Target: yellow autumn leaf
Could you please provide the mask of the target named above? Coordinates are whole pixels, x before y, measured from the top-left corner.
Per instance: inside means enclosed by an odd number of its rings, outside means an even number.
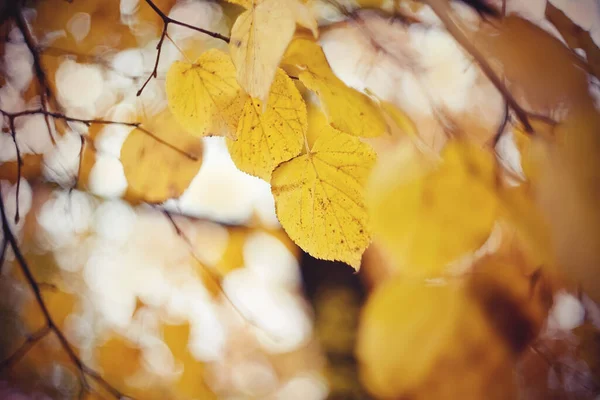
[[[402,148],[392,156],[398,159],[391,163],[382,163],[373,174],[368,191],[370,208],[374,231],[393,257],[398,269],[404,273],[420,276],[434,276],[442,273],[448,263],[481,246],[488,237],[498,214],[498,200],[494,191],[496,175],[494,156],[468,143],[450,142],[442,153],[442,161],[429,159],[413,148]]]
[[[307,88],[316,93],[331,126],[346,133],[362,137],[374,137],[382,135],[386,130],[386,122],[378,107],[365,95],[347,86],[332,72],[320,47],[315,42],[300,37],[293,42],[284,59],[284,63],[291,64],[303,69],[299,75],[300,80]]]
[[[361,316],[356,353],[360,362],[360,377],[367,389],[380,398],[438,399],[442,400],[461,399],[478,400],[483,398],[501,400],[515,397],[514,361],[536,336],[545,319],[545,306],[536,299],[534,303],[530,297],[528,277],[520,275],[518,269],[492,260],[484,260],[479,273],[469,276],[466,282],[453,281],[442,285],[428,285],[401,277],[397,277],[380,286],[370,297]],[[497,279],[493,274],[499,270],[501,276]]]
[[[152,118],[152,122],[143,130],[139,128],[132,131],[123,144],[120,157],[128,184],[128,195],[133,199],[139,199],[151,203],[159,203],[181,195],[198,172],[201,165],[202,151],[202,144],[200,139],[182,132],[169,111],[165,110],[160,114]]]
[[[177,61],[171,65],[166,78],[166,89],[169,108],[181,126],[191,133],[200,136],[218,135],[235,138],[235,132],[245,99],[243,92],[237,82],[235,69],[228,55],[216,49],[211,49],[201,55],[193,64]]]
[[[361,378],[371,392],[382,397],[397,397],[422,382],[433,367],[439,354],[448,344],[455,328],[464,300],[463,295],[456,286],[443,286],[435,287],[412,283],[397,278],[380,287],[371,295],[362,315],[357,343],[357,355],[362,365]]]
[[[314,35],[317,36],[317,24],[308,7],[297,0],[263,0],[252,3],[237,19],[232,28],[230,45],[229,46],[232,59],[237,71],[237,80],[247,93],[254,97],[266,102],[269,91],[282,57],[296,29],[296,22],[312,30]]]
[[[308,148],[312,148],[315,142],[320,135],[323,129],[323,127],[327,125],[327,119],[323,112],[320,110],[319,106],[311,102],[307,103],[308,124],[308,128],[306,134],[306,139]]]
[[[321,131],[309,152],[282,164],[274,170],[271,182],[272,192],[274,196],[278,218],[290,238],[304,250],[316,258],[343,261],[358,270],[363,252],[370,243],[370,237],[367,213],[363,198],[364,186],[376,157],[372,149],[358,139],[326,125],[322,125]]]
[[[229,151],[234,162],[240,170],[268,181],[274,168],[282,162],[287,161],[301,153],[304,143],[304,135],[307,129],[307,113],[304,101],[292,81],[283,71],[279,70],[271,88],[269,99],[264,113],[262,101],[255,99],[248,99],[244,107],[237,131],[237,141],[227,140]]]
[[[532,137],[529,151],[526,155],[532,171],[531,182],[536,204],[548,224],[551,239],[557,258],[557,264],[565,276],[582,287],[588,295],[596,301],[600,301],[600,281],[599,277],[600,253],[600,219],[598,182],[600,182],[600,162],[598,156],[600,149],[600,115],[593,104],[582,104],[570,111],[566,119],[553,129],[553,137],[545,138]]]

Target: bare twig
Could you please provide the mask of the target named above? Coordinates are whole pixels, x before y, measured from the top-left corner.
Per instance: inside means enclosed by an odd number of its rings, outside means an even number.
[[[40,109],[25,110],[20,112],[10,113],[0,109],[0,114],[4,115],[8,120],[11,133],[16,146],[18,159],[19,163],[22,163],[15,136],[16,136],[16,131],[14,121],[20,117],[34,115],[43,115],[69,122],[75,122],[82,123],[88,127],[94,124],[107,125],[121,125],[136,128],[151,137],[158,142],[168,147],[189,159],[196,161],[199,160],[197,156],[179,148],[165,141],[143,127],[141,122],[130,122],[96,119],[85,119],[70,117],[61,113],[46,111],[40,108]],[[20,172],[18,172],[19,179],[21,176]]]
[[[8,242],[5,236],[3,234],[2,240],[2,244],[0,248],[0,273],[1,275],[2,271],[6,255],[6,253],[8,246]]]
[[[16,225],[20,221],[19,209],[19,204],[20,184],[22,173],[21,175],[21,170],[23,163],[20,150],[18,143],[16,139],[16,131],[15,127],[14,118],[8,117],[10,133],[15,147],[17,159],[17,179],[15,195],[15,213],[14,220]]]
[[[11,113],[0,109],[0,113],[7,117],[10,121],[20,117],[34,115],[42,115],[59,119],[69,122],[77,122],[82,123],[89,127],[93,124],[102,124],[106,125],[111,124],[116,124],[125,126],[138,127],[142,124],[139,122],[127,122],[96,119],[85,119],[70,117],[64,114],[55,112],[47,111],[42,108]]]
[[[523,125],[526,132],[533,133],[533,128],[529,121],[528,114],[518,103],[497,74],[496,74],[487,60],[479,50],[469,39],[460,26],[456,23],[451,10],[447,8],[438,0],[420,0],[425,4],[429,6],[443,23],[447,30],[464,50],[471,55],[478,64],[482,71],[501,93],[512,110]]]
[[[503,116],[501,121],[496,131],[496,132],[492,138],[490,145],[492,149],[495,149],[505,130],[508,123],[510,119],[510,112],[508,103],[505,99],[503,110]]]
[[[33,275],[29,266],[25,258],[9,225],[5,209],[4,201],[0,186],[0,216],[5,239],[7,240],[14,254],[20,268],[34,295],[36,301],[42,313],[46,323],[44,327],[37,331],[27,339],[22,346],[6,360],[0,363],[0,370],[11,366],[26,354],[34,344],[49,333],[53,333],[58,340],[61,346],[71,361],[77,368],[82,376],[82,385],[87,385],[86,378],[89,377],[116,399],[122,399],[126,397],[119,391],[106,381],[102,377],[99,373],[87,366],[79,357],[53,318],[43,298],[40,286]]]
[[[15,352],[14,352],[0,364],[0,369],[6,369],[10,368],[19,362],[39,341],[48,335],[51,331],[50,327],[46,325],[35,332],[27,336],[26,340],[19,346]]]
[[[24,17],[18,1],[13,1],[13,8],[14,6],[13,14],[16,26],[22,33],[25,43],[31,54],[33,59],[33,66],[36,77],[40,86],[40,94],[41,106],[44,111],[48,111],[47,106],[49,99],[54,98],[53,94],[49,85],[46,74],[42,66],[40,56],[34,39],[27,22]],[[48,133],[53,144],[55,144],[55,141],[47,114],[45,114],[45,120],[48,131]]]
[[[162,47],[164,40],[167,35],[168,25],[172,24],[184,27],[223,41],[227,43],[230,43],[230,38],[221,34],[191,25],[185,23],[171,18],[164,13],[152,0],[144,0],[163,21],[163,28],[158,42],[156,47],[157,53],[153,70],[137,93],[139,97],[152,78],[156,78],[157,76]]]
[[[162,209],[163,213],[170,222],[178,236],[187,244],[190,253],[195,260],[207,274],[216,286],[224,298],[232,307],[239,316],[247,323],[251,326],[259,330],[269,337],[272,340],[276,342],[281,340],[280,338],[276,337],[252,320],[239,309],[223,288],[221,283],[213,271],[206,267],[204,263],[200,259],[196,253],[192,242],[191,241],[178,225],[169,211]]]

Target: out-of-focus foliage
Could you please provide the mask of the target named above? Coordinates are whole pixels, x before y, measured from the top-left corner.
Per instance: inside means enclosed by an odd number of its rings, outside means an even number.
[[[140,399],[247,398],[320,400],[328,394],[319,374],[330,374],[332,394],[362,397],[361,391],[323,365],[319,345],[312,338],[312,317],[303,301],[295,245],[316,258],[346,263],[357,271],[363,266],[370,294],[359,319],[341,313],[359,307],[352,296],[332,292],[315,313],[323,351],[350,359],[355,341],[362,385],[375,397],[423,399],[592,398],[600,391],[598,346],[600,287],[600,91],[598,87],[600,22],[583,18],[559,0],[485,2],[436,0],[408,1],[231,0],[227,2],[172,0],[112,2],[47,0],[13,8],[2,30],[0,177],[18,184],[2,184],[2,201],[9,221],[0,239],[11,232],[26,254],[27,265],[8,249],[1,276],[18,292],[32,279],[39,283],[39,299],[21,295],[6,301],[24,320],[11,328],[11,336],[49,330],[11,370],[24,382],[39,376],[51,396],[77,397],[86,364],[118,390]],[[211,195],[203,185],[228,187],[233,173],[237,180],[226,199],[206,200],[248,209],[240,219],[215,217],[197,204]],[[95,398],[110,395],[94,381]],[[39,313],[46,306],[54,323]]]
[[[477,249],[485,242],[498,215],[498,201],[495,191],[495,165],[492,155],[468,144],[451,142],[442,152],[440,161],[428,159],[411,146],[399,149],[387,165],[382,163],[379,171],[374,173],[369,191],[372,195],[370,207],[375,230],[393,254],[398,268],[404,273],[412,275],[433,276],[442,273],[447,263],[470,251]]]

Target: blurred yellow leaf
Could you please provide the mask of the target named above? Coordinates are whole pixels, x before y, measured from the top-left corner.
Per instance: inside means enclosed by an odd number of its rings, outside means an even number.
[[[235,69],[228,55],[216,49],[211,49],[200,56],[194,64],[177,61],[171,65],[166,78],[166,89],[169,108],[181,126],[191,133],[201,136],[219,135],[234,138],[237,125],[245,101],[245,97],[235,78]]]
[[[153,117],[144,131],[138,128],[130,133],[123,145],[120,158],[123,165],[128,184],[128,196],[134,199],[141,199],[146,202],[153,203],[159,203],[181,195],[198,172],[202,161],[202,145],[200,139],[183,133],[169,111],[165,111]]]
[[[268,181],[274,168],[282,162],[291,159],[301,152],[303,145],[304,135],[307,129],[307,116],[306,105],[292,81],[283,71],[279,70],[271,88],[269,99],[264,112],[262,102],[256,99],[248,99],[244,107],[237,131],[237,141],[227,140],[229,150],[232,158],[238,168],[243,171]]]
[[[273,173],[271,183],[278,217],[283,227],[293,241],[308,253],[317,258],[343,261],[355,268],[359,269],[362,254],[370,242],[367,213],[363,198],[364,185],[375,161],[376,156],[372,149],[358,139],[323,124],[320,133],[309,152],[280,165]]]
[[[498,213],[498,200],[495,192],[495,161],[493,155],[467,143],[450,142],[442,153],[442,159],[439,163],[427,159],[413,148],[400,147],[393,163],[381,164],[373,174],[368,192],[374,231],[393,257],[398,269],[404,273],[420,276],[434,276],[442,273],[448,263],[481,246],[488,237]]]
[[[357,355],[361,364],[361,379],[369,391],[381,398],[441,399],[499,399],[513,398],[511,354],[504,348],[500,339],[490,327],[484,314],[462,286],[455,284],[428,286],[396,278],[379,288],[370,298],[362,314],[357,345]]]
[[[520,268],[510,259],[489,257],[482,260],[475,266],[475,273],[468,275],[464,281],[442,282],[432,286],[402,277],[397,277],[379,287],[370,297],[362,313],[357,344],[357,355],[361,363],[361,378],[368,389],[379,398],[443,399],[502,399],[515,398],[514,366],[518,357],[537,336],[546,318],[551,298],[548,290],[532,297],[530,277],[522,273]]]
[[[599,277],[600,253],[600,211],[598,207],[600,199],[599,185],[600,179],[600,162],[598,156],[600,152],[600,115],[591,104],[574,108],[563,122],[554,128],[554,138],[532,139],[530,152],[525,156],[536,172],[531,179],[535,201],[541,213],[547,221],[558,264],[564,274],[575,282],[580,283],[585,291],[596,301],[600,301],[600,281]]]
[[[363,380],[369,390],[382,397],[396,397],[401,395],[403,390],[409,389],[424,380],[436,361],[439,354],[450,342],[460,315],[462,306],[465,302],[462,293],[454,286],[437,287],[411,283],[401,279],[396,279],[381,286],[370,298],[362,313],[357,346],[357,355],[364,368],[361,372]]]
[[[365,95],[348,87],[331,71],[321,48],[311,40],[300,38],[293,42],[284,59],[284,63],[295,65],[303,70],[299,74],[300,81],[309,89],[316,93],[331,126],[346,133],[362,137],[378,137],[386,131],[386,123],[378,107]]]
[[[308,7],[297,0],[262,0],[249,4],[245,2],[237,2],[249,8],[238,17],[232,28],[231,34],[230,49],[233,62],[237,70],[237,78],[242,87],[253,97],[266,103],[271,84],[275,78],[276,72],[282,57],[296,29],[296,22],[312,30],[315,37],[317,33],[317,24]]]

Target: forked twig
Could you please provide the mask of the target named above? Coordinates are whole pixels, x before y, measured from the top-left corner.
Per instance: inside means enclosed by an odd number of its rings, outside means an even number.
[[[230,43],[230,38],[220,34],[179,21],[169,17],[151,0],[144,0],[163,21],[163,28],[158,42],[156,47],[157,53],[153,69],[151,73],[137,93],[139,97],[152,78],[157,78],[158,69],[162,48],[167,32],[169,24],[172,24],[184,27],[223,41],[226,43]]]

